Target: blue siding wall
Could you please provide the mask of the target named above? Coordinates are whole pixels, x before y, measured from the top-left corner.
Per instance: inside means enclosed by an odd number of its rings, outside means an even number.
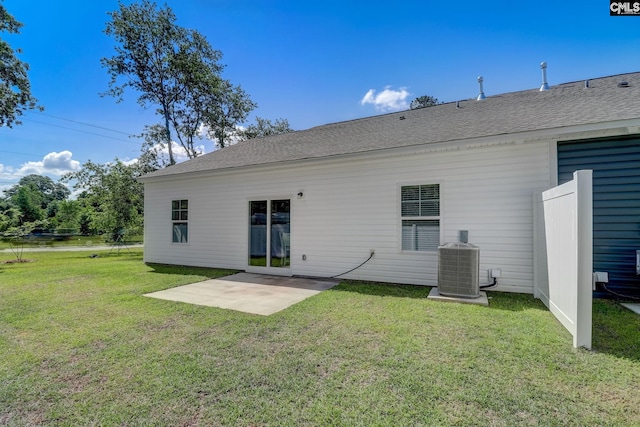
[[[640,295],[640,277],[635,274],[635,251],[640,248],[640,135],[633,138],[558,142],[558,176],[560,185],[570,180],[574,171],[582,169],[593,169],[593,218],[594,222],[593,239],[594,271],[605,271],[609,273],[609,289],[627,295]]]

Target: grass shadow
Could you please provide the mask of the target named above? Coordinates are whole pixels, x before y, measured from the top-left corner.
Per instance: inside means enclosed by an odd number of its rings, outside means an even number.
[[[117,253],[110,253],[106,250],[101,250],[99,251],[60,251],[58,256],[68,259],[112,259],[116,259],[120,258],[124,260],[143,260],[143,256],[142,252],[133,252],[129,253],[125,252]],[[38,254],[35,252],[34,256]]]
[[[592,347],[594,351],[609,354],[614,356],[631,360],[636,362],[640,362],[640,316],[617,303],[611,300],[598,299],[593,301],[593,310]]]
[[[146,265],[151,268],[153,273],[175,275],[194,275],[203,276],[212,279],[226,276],[234,274],[238,272],[237,270],[231,270],[202,267],[196,267],[176,265],[148,263]]]
[[[387,283],[349,280],[344,280],[339,283],[341,284],[331,289],[335,291],[352,292],[369,295],[387,297],[422,299],[426,299],[433,288],[429,286],[398,284],[391,284]],[[521,311],[534,309],[547,311],[547,309],[542,302],[531,295],[492,291],[488,292],[489,302],[488,309],[496,309],[512,311]],[[447,304],[453,304],[450,302],[443,302]]]
[[[379,282],[348,280],[342,280],[338,285],[332,288],[332,291],[352,292],[366,295],[386,297],[406,298],[423,299],[427,297],[431,288],[424,286],[398,284],[394,284]]]
[[[99,252],[97,257],[110,258],[126,257],[127,258],[137,258],[141,260],[143,259],[143,255],[142,252],[123,252],[121,251],[120,253],[114,252],[105,252],[107,251],[100,253]],[[91,254],[90,257],[96,254]]]

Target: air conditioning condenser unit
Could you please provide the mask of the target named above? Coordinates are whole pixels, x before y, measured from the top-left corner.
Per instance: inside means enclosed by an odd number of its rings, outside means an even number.
[[[479,281],[479,256],[480,250],[477,246],[467,243],[448,243],[438,247],[438,291],[441,295],[458,297],[475,298],[480,296]]]

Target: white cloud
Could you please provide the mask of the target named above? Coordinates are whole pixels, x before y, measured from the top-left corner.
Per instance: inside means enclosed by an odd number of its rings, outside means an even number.
[[[201,123],[197,131],[197,134],[199,138],[204,139],[208,139],[209,128],[205,124]]]
[[[46,155],[43,160],[43,165],[45,169],[49,171],[53,170],[68,171],[74,171],[78,169],[80,165],[80,161],[72,160],[72,153],[66,150],[59,153],[53,152]]]
[[[374,98],[375,91],[374,89],[370,89],[365,95],[361,101],[361,105],[363,105],[367,103],[375,103],[375,96]]]
[[[214,143],[213,151],[217,150],[219,147],[218,139],[212,136],[207,125],[201,124],[198,130],[198,134],[200,138],[208,140]],[[239,136],[246,128],[240,125],[235,125],[235,131],[226,137],[225,146],[233,145],[241,141],[243,139]],[[201,153],[204,153],[204,150],[201,150]]]
[[[177,163],[185,161],[189,159],[187,152],[182,146],[174,141],[172,141],[172,149],[173,155]],[[204,145],[195,146],[196,151],[201,154],[205,153],[205,149]],[[168,158],[168,148],[166,145],[159,151]]]
[[[5,184],[4,185],[0,185],[0,196],[2,196],[4,195],[4,191],[7,190],[13,186],[14,185]]]
[[[174,158],[177,163],[183,162],[190,159],[189,158],[186,151],[181,145],[174,141],[172,141],[172,150]],[[155,144],[152,148],[168,161],[169,155],[169,150],[165,144]],[[139,158],[134,158],[132,159],[126,159],[122,161],[126,166],[132,165],[138,163]],[[200,156],[205,153],[205,145],[198,145],[194,147]]]
[[[17,174],[13,167],[0,164],[0,180],[4,183],[11,182],[19,180],[21,176]]]
[[[407,98],[411,95],[405,88],[401,88],[398,90],[393,90],[388,86],[383,90],[376,94],[376,90],[372,89],[369,90],[360,101],[361,105],[369,104],[373,104],[376,109],[380,111],[387,112],[408,109],[409,105]]]
[[[59,152],[52,152],[44,156],[41,161],[32,161],[24,163],[19,167],[15,167],[8,165],[0,164],[0,196],[2,195],[2,191],[18,183],[21,178],[29,174],[61,176],[63,174],[77,170],[80,166],[80,162],[72,159],[72,153],[66,150]]]
[[[0,164],[0,198],[2,195],[3,190],[9,188],[18,182],[21,177],[15,171],[12,167]]]
[[[18,176],[25,176],[31,174],[48,174],[60,176],[66,173],[77,170],[80,166],[80,162],[72,159],[72,152],[67,150],[60,152],[52,152],[44,156],[43,161],[29,162],[25,163],[17,170],[15,171],[11,170]]]

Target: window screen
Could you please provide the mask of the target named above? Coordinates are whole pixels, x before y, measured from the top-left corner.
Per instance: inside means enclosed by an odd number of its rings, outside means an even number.
[[[440,243],[440,191],[439,184],[429,184],[427,185],[421,185],[403,186],[401,189],[401,206],[400,206],[402,222],[402,251],[435,251]]]

